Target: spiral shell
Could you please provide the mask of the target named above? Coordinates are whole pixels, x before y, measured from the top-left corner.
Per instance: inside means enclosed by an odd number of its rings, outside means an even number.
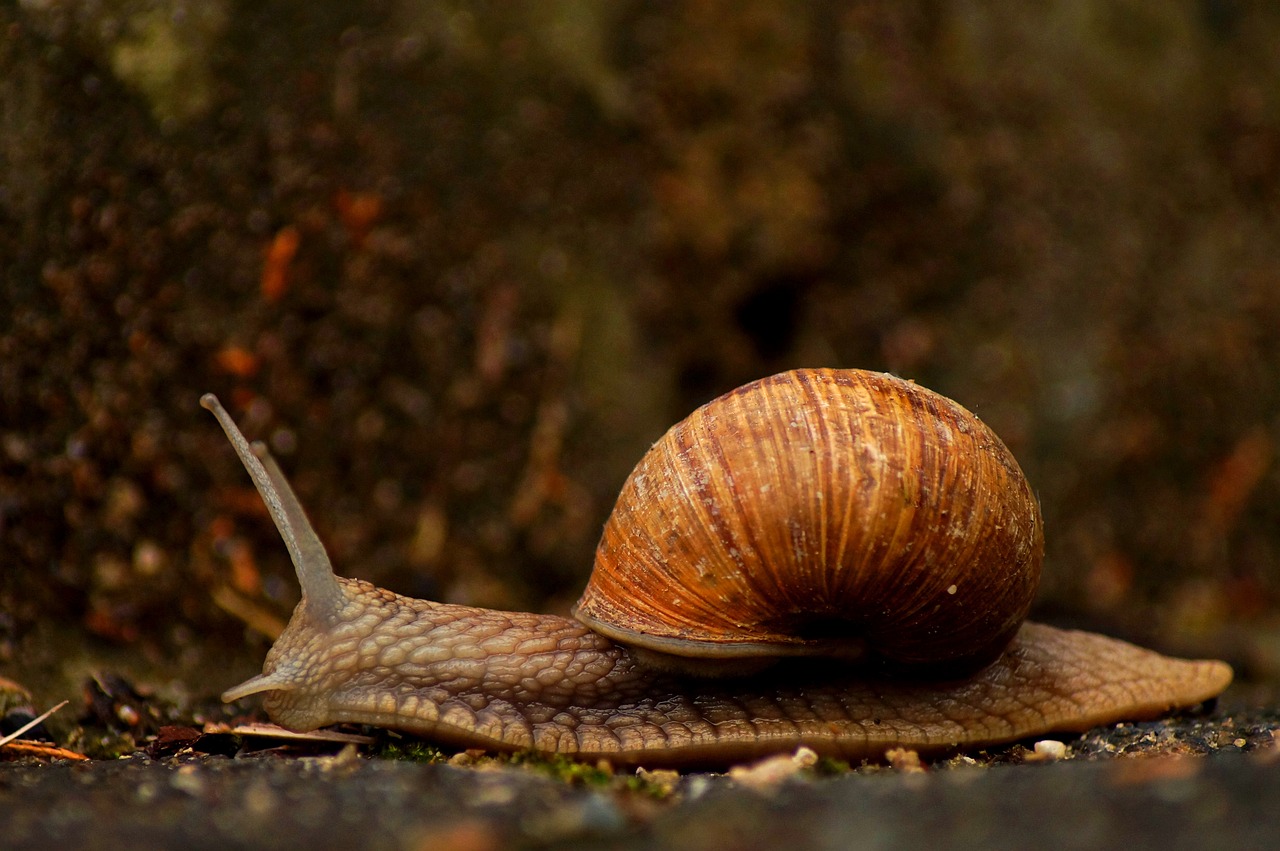
[[[670,429],[646,454],[625,483],[600,540],[592,576],[575,612],[580,621],[622,642],[675,657],[746,658],[785,655],[830,655],[882,661],[895,666],[974,666],[999,654],[1025,618],[1038,582],[1044,548],[1039,505],[1013,456],[996,435],[970,412],[946,397],[890,375],[852,370],[796,370],[753,382],[713,400]]]

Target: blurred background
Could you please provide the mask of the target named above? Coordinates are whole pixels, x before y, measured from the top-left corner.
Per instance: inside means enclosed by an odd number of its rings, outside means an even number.
[[[342,572],[415,596],[496,607],[565,612],[585,580],[598,533],[623,478],[650,443],[695,406],[745,381],[798,365],[892,370],[953,397],[988,421],[1018,456],[1043,504],[1049,556],[1037,614],[1186,653],[1228,657],[1248,683],[1280,682],[1280,50],[1280,7],[1260,0],[856,0],[494,3],[415,0],[290,3],[235,0],[22,0],[0,6],[0,673],[55,695],[103,668],[202,699],[250,674],[298,595],[286,553],[220,430],[196,400],[216,391],[248,434],[272,445]]]

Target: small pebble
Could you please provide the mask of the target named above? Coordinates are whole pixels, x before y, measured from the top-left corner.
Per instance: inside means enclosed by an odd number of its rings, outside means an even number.
[[[924,773],[925,769],[921,762],[918,752],[914,750],[903,748],[894,748],[886,752],[885,757],[891,767],[900,772],[907,773]]]
[[[769,788],[804,769],[814,767],[818,759],[816,752],[806,747],[800,747],[792,755],[780,754],[749,765],[731,768],[728,776],[733,780],[747,787],[758,789]]]
[[[198,797],[204,793],[206,786],[205,781],[194,765],[185,765],[178,769],[171,778],[170,785],[176,789],[194,797]]]
[[[1055,761],[1065,758],[1067,754],[1067,747],[1063,742],[1055,740],[1040,740],[1033,745],[1033,752],[1026,756],[1026,761]]]
[[[637,769],[636,774],[644,782],[651,785],[659,790],[665,795],[671,794],[679,784],[680,778],[679,772],[671,769],[658,769],[650,770],[642,767]]]

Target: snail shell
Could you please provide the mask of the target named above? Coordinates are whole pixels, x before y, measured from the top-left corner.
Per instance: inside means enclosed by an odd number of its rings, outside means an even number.
[[[815,655],[879,659],[897,666],[972,668],[990,660],[1006,646],[1027,614],[1038,584],[1043,556],[1042,522],[1038,504],[1011,452],[976,416],[946,397],[890,375],[848,370],[795,370],[745,385],[705,405],[671,429],[650,449],[626,481],[601,537],[593,573],[574,615],[600,633],[638,647],[682,657],[727,658]]]

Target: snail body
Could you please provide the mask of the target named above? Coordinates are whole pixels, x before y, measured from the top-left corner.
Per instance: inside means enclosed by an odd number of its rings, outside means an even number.
[[[224,693],[226,702],[261,692],[270,718],[298,731],[343,721],[395,728],[457,746],[501,750],[527,749],[651,766],[725,764],[799,747],[847,759],[877,758],[895,746],[931,753],[998,744],[1053,732],[1080,731],[1111,721],[1152,717],[1214,697],[1231,681],[1225,662],[1176,660],[1111,638],[1023,622],[1039,577],[1043,546],[1039,508],[1011,453],[985,425],[953,401],[895,377],[859,371],[796,370],[746,385],[700,408],[656,443],[629,478],[601,538],[594,571],[573,618],[479,609],[403,597],[359,580],[338,577],[287,481],[262,444],[249,445],[213,396],[200,400],[218,418],[271,512],[297,569],[303,594],[289,624],[267,655],[262,674]]]

